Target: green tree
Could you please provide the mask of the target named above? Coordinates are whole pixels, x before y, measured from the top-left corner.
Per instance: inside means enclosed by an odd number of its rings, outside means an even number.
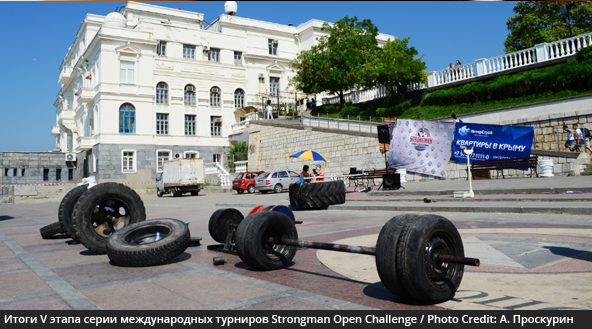
[[[506,53],[513,52],[532,47],[538,44],[546,42],[551,42],[570,37],[567,13],[561,13],[561,5],[565,5],[574,4],[569,12],[572,20],[572,35],[575,36],[592,31],[592,5],[590,2],[568,1],[559,2],[551,1],[518,1],[513,9],[516,14],[508,19],[507,23],[507,27],[510,32],[507,37],[504,43]]]
[[[248,160],[248,144],[245,142],[241,142],[234,145],[229,148],[227,152],[228,166],[232,171],[236,170],[235,169],[235,162],[240,161],[244,161]]]
[[[356,17],[350,18],[346,16],[331,25],[325,22],[322,29],[329,34],[318,38],[318,44],[307,51],[302,51],[290,65],[296,74],[291,80],[291,84],[298,90],[308,94],[327,92],[340,96],[340,104],[345,104],[344,93],[360,87],[371,88],[371,82],[365,74],[365,66],[377,48],[377,41],[378,29],[367,18],[360,22]]]
[[[418,52],[415,48],[408,45],[410,37],[402,39],[396,38],[394,40],[388,39],[386,44],[380,50],[376,52],[367,66],[366,70],[368,77],[372,79],[375,85],[383,85],[389,90],[392,95],[397,95],[399,101],[404,101],[406,93],[410,84],[424,82],[427,77],[427,67],[424,61],[422,60],[425,54],[416,59]]]

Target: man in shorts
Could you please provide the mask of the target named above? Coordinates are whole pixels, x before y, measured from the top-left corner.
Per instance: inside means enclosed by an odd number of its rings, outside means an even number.
[[[592,149],[590,146],[590,138],[585,136],[584,135],[583,130],[578,127],[578,124],[573,123],[573,127],[576,141],[576,145],[575,147],[579,152],[585,152],[588,150],[592,153]],[[582,147],[583,148],[585,149],[582,151]]]

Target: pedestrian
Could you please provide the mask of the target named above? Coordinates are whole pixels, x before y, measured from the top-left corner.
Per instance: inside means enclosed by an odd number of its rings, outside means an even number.
[[[317,175],[322,177],[326,174],[325,173],[322,169],[321,163],[316,165],[316,170],[314,170],[316,176]],[[324,178],[317,178],[316,181],[324,181]]]
[[[312,110],[314,111],[316,107],[316,102],[314,98],[312,98],[311,106],[311,110]]]
[[[464,79],[464,69],[462,68],[458,69],[457,68],[456,72],[461,74],[463,79]],[[456,60],[456,65],[453,67],[460,67],[462,65],[460,61],[458,60]]]
[[[450,70],[453,69],[453,64],[451,63],[450,62],[449,67],[446,68],[446,73],[449,74],[450,74]]]
[[[576,149],[580,152],[584,152],[585,154],[586,150],[589,150],[592,154],[592,149],[590,146],[590,133],[588,129],[587,128],[579,129],[578,124],[574,123],[573,128],[575,131]],[[581,145],[582,149],[580,147]],[[583,131],[585,130],[586,132]]]
[[[300,180],[306,182],[308,182],[309,181],[304,179],[307,177],[311,177],[312,176],[308,173],[309,167],[308,165],[304,165],[302,171],[300,175]]]
[[[309,99],[307,99],[306,102],[306,109],[309,110],[310,110],[311,106],[311,103]]]
[[[272,101],[268,100],[266,109],[267,113],[267,115],[266,119],[273,119],[273,115],[272,112],[273,110],[271,104],[271,102]]]
[[[572,153],[574,151],[574,147],[571,145],[573,144],[575,140],[574,133],[566,124],[565,126],[564,124],[563,129],[567,134],[567,140],[565,144],[565,147],[569,149]]]
[[[451,116],[453,120],[455,123],[459,123],[461,124],[464,122],[458,118],[456,114],[453,113]]]

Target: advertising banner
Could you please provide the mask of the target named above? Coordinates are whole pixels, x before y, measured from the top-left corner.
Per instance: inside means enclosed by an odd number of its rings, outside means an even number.
[[[454,138],[452,160],[466,162],[466,155],[462,154],[461,145],[468,146],[473,146],[473,152],[469,158],[469,162],[473,161],[523,157],[529,157],[534,135],[534,127],[513,126],[467,123],[460,123],[456,125],[456,130]]]
[[[388,160],[389,168],[405,169],[410,172],[414,172],[441,177],[446,177],[446,173],[448,162],[450,158],[452,140],[454,131],[454,123],[450,122],[436,121],[426,121],[406,119],[398,119],[392,137]]]

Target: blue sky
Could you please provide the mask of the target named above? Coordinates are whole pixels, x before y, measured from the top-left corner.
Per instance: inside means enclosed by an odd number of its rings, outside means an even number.
[[[2,76],[0,80],[0,123],[0,151],[45,151],[55,148],[55,138],[50,134],[56,118],[53,104],[60,87],[58,83],[59,67],[73,41],[82,21],[87,13],[105,15],[124,5],[124,1],[11,2],[0,1],[0,29],[3,33],[0,61]],[[305,2],[278,1],[274,2],[238,2],[238,16],[284,24],[300,24],[312,19],[333,22],[345,16],[369,19],[378,27],[379,32],[403,38],[411,37],[410,42],[424,57],[429,72],[439,70],[458,59],[464,64],[483,58],[492,57],[503,54],[503,43],[508,33],[506,22],[513,13],[514,2],[453,2],[439,1],[377,2],[363,1],[325,2],[319,1]],[[151,4],[203,13],[206,20],[210,22],[224,12],[224,1],[150,1]]]

